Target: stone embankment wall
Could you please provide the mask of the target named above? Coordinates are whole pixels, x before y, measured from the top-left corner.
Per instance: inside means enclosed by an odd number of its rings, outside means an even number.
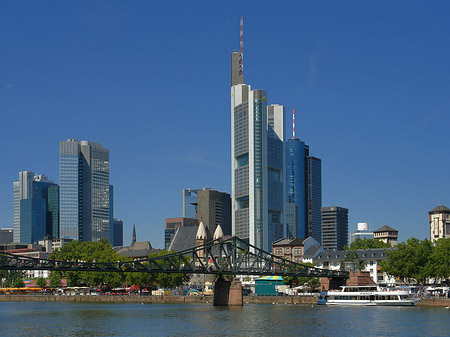
[[[212,304],[213,300],[212,296],[126,296],[88,296],[65,296],[43,295],[0,295],[0,302],[15,301],[32,301],[55,302],[79,302],[102,303],[142,303],[151,304],[174,303],[197,303]],[[285,296],[243,296],[244,305],[249,303],[256,304],[317,304],[317,297],[303,297],[299,296],[295,297]],[[450,299],[440,298],[427,298],[421,300],[418,305],[432,307],[450,307]]]

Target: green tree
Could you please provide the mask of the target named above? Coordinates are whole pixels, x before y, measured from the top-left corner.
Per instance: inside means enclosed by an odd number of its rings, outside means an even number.
[[[25,285],[24,281],[20,278],[16,278],[13,282],[13,287],[17,288],[21,288],[25,286]]]
[[[305,286],[305,285],[310,288],[313,289],[319,286],[320,284],[320,279],[316,277],[284,277],[283,282],[286,284],[292,285],[292,284],[295,280],[296,282],[299,286]],[[312,263],[302,263],[305,265],[313,267],[316,266]]]
[[[154,275],[156,283],[160,286],[164,288],[176,288],[189,281],[191,275],[179,273],[157,273]],[[166,255],[172,253],[165,250],[159,251],[161,252],[154,253],[149,256],[150,258],[155,257]]]
[[[66,245],[59,250],[54,252],[50,255],[50,259],[75,262],[91,262],[95,263],[124,261],[125,257],[119,256],[106,239],[103,239],[97,242],[83,242],[75,241]],[[55,272],[55,277],[66,278],[69,286],[77,286],[84,285],[95,286],[106,285],[110,287],[116,287],[122,285],[125,279],[125,274],[113,272],[65,272],[64,274],[60,272]]]
[[[437,278],[446,279],[450,278],[450,239],[440,238],[442,239],[437,240],[429,259],[428,269],[427,270],[430,276]]]
[[[388,251],[388,258],[381,262],[382,270],[388,274],[401,279],[406,283],[410,283],[416,281],[423,284],[430,275],[430,267],[429,263],[431,255],[433,252],[433,247],[430,241],[426,239],[422,241],[416,238],[409,238],[405,244],[405,242],[399,243],[396,250]]]
[[[391,248],[391,247],[390,243],[386,243],[380,240],[376,239],[366,239],[357,238],[349,245],[351,246],[344,246],[344,250],[353,250],[364,249],[385,248]]]
[[[36,281],[36,285],[40,287],[44,287],[47,286],[47,282],[46,279],[41,277],[42,278],[38,278]]]
[[[60,275],[60,273],[56,272],[51,272],[49,279],[50,279],[50,287],[54,288],[58,288],[62,286]]]
[[[26,276],[24,271],[6,270],[1,270],[0,273],[0,280],[3,287],[13,287],[14,285],[14,281],[17,279],[22,279]]]

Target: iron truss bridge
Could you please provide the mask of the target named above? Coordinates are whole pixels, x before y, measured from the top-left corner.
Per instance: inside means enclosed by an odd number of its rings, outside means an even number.
[[[39,270],[64,271],[130,272],[165,273],[204,274],[231,275],[289,276],[300,277],[317,277],[348,278],[348,272],[321,269],[287,260],[266,252],[236,237],[232,237],[228,239],[212,241],[205,244],[178,252],[156,257],[130,261],[123,261],[103,263],[99,262],[71,261],[48,260],[15,255],[0,252],[0,270]]]

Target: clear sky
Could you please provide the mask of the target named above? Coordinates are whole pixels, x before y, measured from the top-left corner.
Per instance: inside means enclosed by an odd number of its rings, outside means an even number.
[[[18,180],[18,171],[31,170],[58,182],[58,161],[59,141],[69,138],[97,141],[110,149],[110,181],[115,187],[114,216],[124,221],[124,244],[130,243],[133,223],[136,227],[138,240],[150,240],[154,247],[164,246],[164,218],[181,216],[181,189],[207,186],[230,193],[231,187],[230,158],[230,52],[239,49],[239,19],[244,15],[244,82],[268,91],[268,102],[286,105],[287,133],[291,134],[291,110],[296,108],[297,136],[309,144],[312,155],[322,159],[323,206],[338,205],[349,209],[349,231],[356,230],[356,222],[369,221],[373,230],[386,224],[398,230],[401,242],[412,236],[422,239],[429,237],[428,211],[440,204],[450,207],[450,37],[449,1],[307,1],[1,1],[0,6],[0,138],[2,145],[0,164],[0,227],[12,226],[12,182]]]

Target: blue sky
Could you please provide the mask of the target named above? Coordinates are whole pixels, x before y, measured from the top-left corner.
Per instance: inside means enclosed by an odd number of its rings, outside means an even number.
[[[354,231],[357,222],[369,221],[373,230],[386,224],[397,229],[402,241],[412,236],[422,239],[429,237],[427,212],[440,203],[450,207],[449,143],[450,103],[449,1],[257,1],[253,2],[177,1],[154,2],[146,1],[3,1],[0,5],[0,139],[3,145],[0,169],[0,227],[12,226],[12,185],[21,170],[31,170],[58,181],[58,143],[68,138],[97,141],[110,149],[110,179],[115,188],[115,217],[125,220],[124,242],[130,242],[132,227],[135,223],[139,240],[150,240],[154,247],[163,247],[164,218],[181,216],[181,189],[207,186],[230,193],[230,52],[239,48],[239,18],[244,15],[244,82],[268,91],[268,102],[286,105],[287,133],[291,134],[291,110],[296,108],[297,136],[309,144],[312,154],[323,160],[323,206],[336,205],[349,208],[349,229]]]

